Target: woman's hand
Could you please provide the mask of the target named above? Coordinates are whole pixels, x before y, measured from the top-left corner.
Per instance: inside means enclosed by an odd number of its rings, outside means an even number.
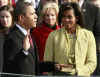
[[[55,64],[55,70],[56,70],[60,71],[62,68],[60,64]]]
[[[63,68],[73,68],[73,65],[71,64],[55,64],[56,70],[61,70]]]

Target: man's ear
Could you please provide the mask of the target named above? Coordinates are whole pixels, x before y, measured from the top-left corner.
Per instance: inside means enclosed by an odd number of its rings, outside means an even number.
[[[19,21],[21,21],[25,18],[24,17],[23,15],[19,15],[18,18]]]

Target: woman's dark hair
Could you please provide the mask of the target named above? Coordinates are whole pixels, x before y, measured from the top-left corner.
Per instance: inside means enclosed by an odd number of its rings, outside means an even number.
[[[59,20],[59,25],[61,25],[61,21],[64,16],[64,12],[67,10],[71,10],[72,9],[73,10],[76,17],[78,17],[77,25],[78,23],[81,27],[85,27],[84,26],[83,16],[81,10],[78,5],[77,3],[71,2],[67,2],[69,3],[65,3],[60,6],[60,11],[58,16]]]
[[[14,10],[12,6],[6,5],[1,7],[0,8],[0,12],[4,10],[9,11],[13,16],[13,10]]]

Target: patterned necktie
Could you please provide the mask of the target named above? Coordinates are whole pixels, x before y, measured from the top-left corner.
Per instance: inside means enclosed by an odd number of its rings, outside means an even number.
[[[32,48],[34,48],[33,43],[31,36],[30,34],[29,37],[29,41]]]

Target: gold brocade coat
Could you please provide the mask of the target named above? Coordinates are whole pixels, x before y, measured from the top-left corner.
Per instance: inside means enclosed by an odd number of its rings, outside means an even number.
[[[91,74],[92,73],[93,73],[96,67],[97,63],[96,52],[96,48],[95,39],[92,32],[78,26],[76,31],[76,35],[77,39],[76,37],[75,52],[75,58],[76,68],[75,68],[78,75],[79,76],[90,76]],[[50,33],[50,34],[46,43],[44,58],[44,61],[54,61],[59,63],[60,64],[65,64],[67,59],[64,55],[66,55],[67,48],[68,46],[66,45],[68,45],[66,41],[66,38],[64,32],[64,27],[60,29]]]

